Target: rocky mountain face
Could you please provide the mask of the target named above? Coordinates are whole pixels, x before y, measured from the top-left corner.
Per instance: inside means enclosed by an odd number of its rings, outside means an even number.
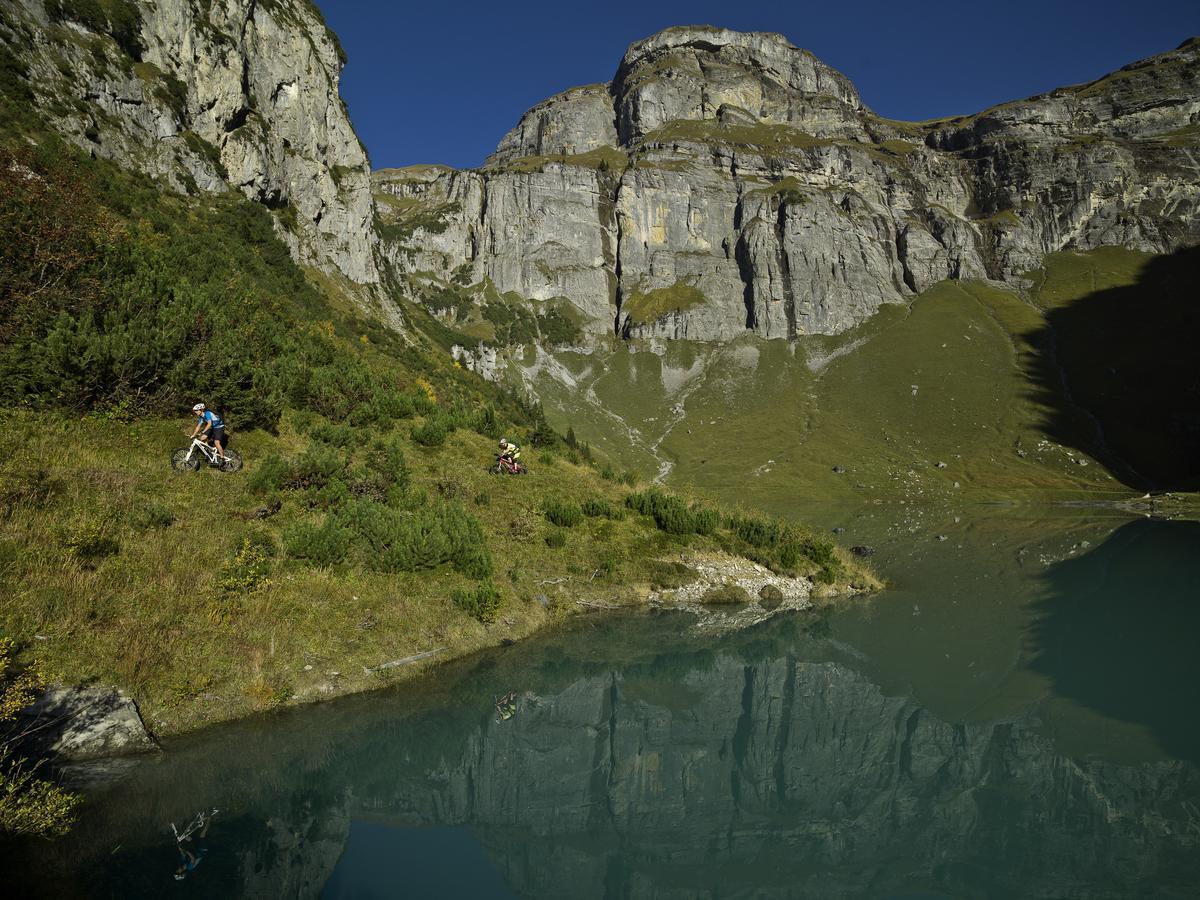
[[[839,333],[864,320],[885,303],[902,302],[944,278],[981,278],[1015,283],[1050,251],[1115,245],[1162,253],[1200,241],[1200,47],[1199,39],[1096,80],[967,116],[922,123],[888,121],[871,112],[848,79],[780,36],[687,26],[668,30],[630,46],[611,83],[570,89],[530,109],[479,170],[419,167],[375,173],[385,256],[420,298],[441,297],[438,313],[460,321],[470,316],[470,302],[449,311],[445,291],[480,282],[536,303],[567,300],[583,329],[591,334],[724,340],[749,331],[767,338]]]
[[[17,86],[27,93],[29,114],[90,152],[160,178],[179,190],[194,193],[234,189],[278,212],[279,230],[300,261],[364,286],[380,281],[374,254],[373,208],[367,158],[337,90],[343,60],[338,42],[309,0],[0,0],[0,50]]]

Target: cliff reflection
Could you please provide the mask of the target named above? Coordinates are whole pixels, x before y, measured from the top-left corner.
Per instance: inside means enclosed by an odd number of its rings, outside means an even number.
[[[1197,768],[1180,761],[1131,766],[1063,757],[1031,718],[962,725],[937,719],[905,697],[887,697],[828,641],[811,617],[783,618],[719,639],[690,636],[681,616],[601,620],[516,651],[437,671],[439,694],[417,707],[399,696],[379,695],[216,731],[150,765],[95,808],[72,844],[36,848],[19,863],[35,893],[159,897],[171,872],[164,823],[205,805],[224,810],[212,829],[208,870],[185,884],[190,894],[223,896],[355,896],[359,888],[406,882],[402,859],[441,860],[447,881],[534,897],[850,896],[933,889],[960,896],[995,894],[1073,896],[1135,893],[1147,882],[1185,892],[1200,882],[1197,823],[1188,812],[1200,799]],[[496,715],[494,698],[511,688],[518,692],[518,712],[507,720]]]

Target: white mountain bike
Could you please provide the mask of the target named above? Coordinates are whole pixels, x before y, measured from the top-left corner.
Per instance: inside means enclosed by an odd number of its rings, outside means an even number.
[[[223,459],[219,457],[215,447],[198,439],[193,439],[190,447],[175,449],[172,454],[171,465],[177,471],[195,471],[200,468],[202,458],[222,472],[231,473],[240,470],[243,464],[242,456],[235,450],[225,449]]]

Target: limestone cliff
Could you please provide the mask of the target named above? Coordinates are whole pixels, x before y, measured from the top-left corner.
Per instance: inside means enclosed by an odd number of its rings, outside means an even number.
[[[304,0],[109,0],[99,3],[74,0],[0,0],[0,47],[20,89],[28,94],[28,114],[92,153],[158,177],[179,190],[195,193],[233,188],[277,211],[280,231],[299,260],[362,285],[379,281],[374,255],[373,206],[366,155],[353,130],[338,90],[342,51],[314,5]]]
[[[839,333],[864,320],[884,303],[901,302],[945,278],[988,278],[1013,282],[1051,251],[1113,244],[1164,253],[1200,240],[1200,40],[1097,80],[962,117],[918,124],[884,120],[867,109],[848,79],[780,36],[690,27],[670,29],[629,47],[611,84],[571,89],[530,109],[478,171],[427,167],[377,172],[375,186],[384,220],[384,254],[419,297],[441,296],[440,314],[461,321],[472,314],[468,303],[451,312],[444,300],[447,288],[481,282],[538,304],[564,297],[588,333],[723,340],[748,331],[767,337]]]

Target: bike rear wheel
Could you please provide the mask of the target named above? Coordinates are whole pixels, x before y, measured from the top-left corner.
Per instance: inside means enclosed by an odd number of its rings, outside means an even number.
[[[239,471],[243,465],[243,460],[240,454],[236,451],[227,449],[225,452],[225,457],[220,466],[221,471],[227,473],[231,473]]]
[[[173,451],[171,463],[173,469],[181,472],[198,470],[200,463],[199,454],[194,454],[189,459],[189,448],[180,448]]]

